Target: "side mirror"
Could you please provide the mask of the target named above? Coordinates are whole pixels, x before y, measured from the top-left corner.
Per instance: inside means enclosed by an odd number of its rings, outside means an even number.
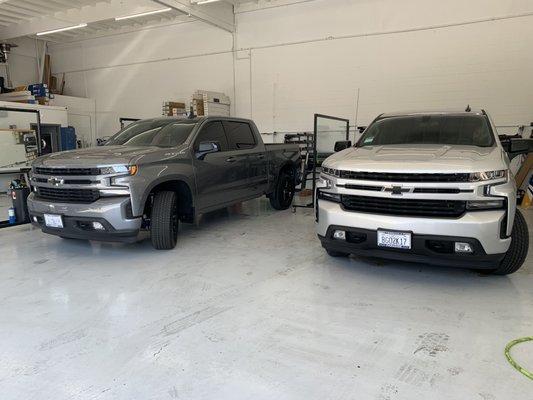
[[[529,152],[530,148],[531,140],[527,139],[513,139],[515,140],[511,140],[510,151],[514,153],[519,152],[523,154]]]
[[[360,133],[362,134],[367,128],[367,126],[358,126],[357,128],[359,132]]]
[[[196,152],[196,157],[199,159],[203,160],[207,154],[215,153],[220,151],[220,146],[218,142],[201,142],[198,146],[198,148]]]
[[[352,143],[349,139],[348,141],[338,141],[336,142],[334,147],[334,151],[337,152],[344,150],[350,147],[351,147]]]
[[[533,139],[512,138],[508,138],[501,141],[502,146],[504,150],[508,153],[509,159],[511,160],[520,155],[532,153],[533,151]]]

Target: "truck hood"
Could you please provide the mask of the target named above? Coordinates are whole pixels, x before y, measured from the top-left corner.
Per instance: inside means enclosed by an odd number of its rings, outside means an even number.
[[[155,160],[162,160],[173,157],[179,154],[186,147],[172,148],[149,147],[122,146],[105,146],[61,152],[51,154],[38,158],[33,165],[51,167],[76,167],[101,166],[122,164],[126,165],[137,164],[143,164]]]
[[[465,173],[498,170],[507,168],[501,148],[496,146],[488,148],[469,146],[427,145],[389,145],[385,146],[374,146],[354,147],[335,154],[325,160],[323,165],[335,169],[355,171],[378,172],[448,173]]]

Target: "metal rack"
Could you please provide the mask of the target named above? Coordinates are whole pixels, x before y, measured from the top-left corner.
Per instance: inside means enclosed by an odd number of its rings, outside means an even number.
[[[301,187],[296,191],[302,191],[306,189],[307,183],[313,178],[309,178],[309,175],[312,170],[312,164],[314,160],[313,154],[314,144],[314,135],[309,132],[303,132],[301,133],[286,133],[284,139],[284,143],[289,144],[298,144],[300,148],[301,160],[300,172],[301,180]]]

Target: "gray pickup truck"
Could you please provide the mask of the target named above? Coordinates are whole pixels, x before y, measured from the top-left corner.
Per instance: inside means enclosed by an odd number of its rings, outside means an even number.
[[[43,232],[67,238],[132,242],[136,241],[141,230],[150,230],[152,245],[157,249],[173,249],[176,244],[180,222],[194,223],[197,215],[228,206],[242,201],[267,195],[273,208],[280,210],[290,208],[298,178],[299,149],[297,145],[271,144],[265,145],[253,121],[243,119],[219,117],[203,117],[190,119],[165,117],[138,121],[128,126],[110,138],[104,146],[51,154],[39,158],[33,163],[31,178],[32,192],[28,199],[28,207],[33,225],[39,226]]]

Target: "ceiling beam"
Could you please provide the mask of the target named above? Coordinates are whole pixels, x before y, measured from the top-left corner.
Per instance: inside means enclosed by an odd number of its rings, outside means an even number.
[[[73,2],[69,11],[64,6],[62,10],[51,10],[53,3],[46,3],[46,9],[47,10],[41,11],[42,18],[34,18],[30,20],[5,26],[5,22],[0,20],[0,41],[19,37],[36,35],[35,33],[63,28],[84,23],[88,24],[100,21],[113,19],[118,16],[147,12],[158,8],[157,4],[152,4],[148,2],[143,5],[133,5],[129,2],[121,0],[104,0],[91,6],[84,6],[83,9],[77,8],[84,4],[84,2]],[[39,12],[39,3],[45,3],[43,0],[20,0],[25,6]],[[41,39],[46,40],[46,36],[42,36]]]
[[[235,27],[233,5],[225,2],[216,2],[209,4],[201,5],[193,4],[188,0],[151,0],[153,1],[167,7],[169,7],[182,12],[217,27],[229,32],[235,32]]]

